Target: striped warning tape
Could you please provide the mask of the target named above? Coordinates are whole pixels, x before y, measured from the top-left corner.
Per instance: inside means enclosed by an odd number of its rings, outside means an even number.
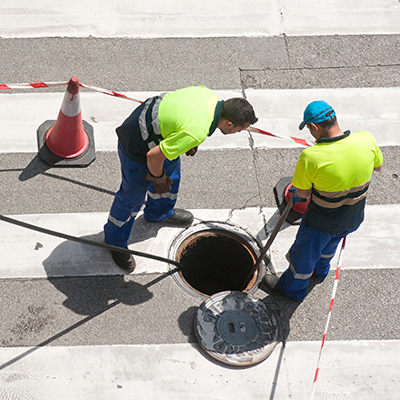
[[[129,97],[121,93],[116,92],[100,88],[92,86],[85,84],[80,83],[80,86],[86,88],[105,94],[110,95],[116,97],[120,97],[129,100],[134,101],[140,103],[143,101]]]
[[[41,88],[57,86],[66,85],[69,83],[67,82],[51,82],[47,83],[43,82],[37,82],[35,83],[27,83],[7,84],[0,84],[0,90],[15,89],[24,89]]]
[[[252,132],[261,133],[259,134],[267,135],[272,137],[284,139],[288,140],[288,138],[279,136],[266,131],[252,126],[251,125],[248,129],[247,127],[247,131]],[[290,136],[289,138],[295,142],[301,145],[306,146],[311,146],[311,144],[307,142],[307,141],[303,139]]]
[[[42,88],[60,86],[69,84],[67,82],[37,82],[33,83],[28,83],[6,84],[0,84],[0,90],[23,89]],[[310,146],[310,143],[303,139],[290,136],[289,138],[279,136],[258,128],[251,126],[246,130],[248,131],[262,134],[277,138],[294,141],[294,142],[303,146]],[[78,83],[81,87],[96,91],[111,96],[118,97],[137,102],[142,104],[142,101],[128,96],[124,94],[105,89],[100,88],[82,83]]]
[[[324,333],[321,346],[319,353],[313,384],[310,400],[313,400],[315,392],[316,384],[317,378],[318,380],[320,357],[321,359],[322,350],[324,346],[327,334],[329,324],[337,288],[341,269],[341,263],[342,253],[345,247],[346,241],[346,237],[343,237],[342,244],[338,259],[336,271],[335,278],[329,310]]]
[[[66,86],[69,82],[37,82],[33,83],[28,83],[6,84],[0,84],[0,90],[23,89],[42,88],[60,86]],[[109,95],[116,97],[120,97],[126,99],[140,103],[143,101],[136,99],[132,98],[124,94],[112,91],[81,83],[79,83],[80,86],[86,88]]]

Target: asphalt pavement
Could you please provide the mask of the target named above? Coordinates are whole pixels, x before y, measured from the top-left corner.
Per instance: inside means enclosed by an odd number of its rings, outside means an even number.
[[[184,292],[166,270],[146,268],[146,260],[140,259],[140,272],[125,276],[118,272],[106,251],[97,254],[92,250],[84,256],[86,249],[63,242],[49,249],[47,239],[14,231],[0,238],[3,245],[3,269],[11,274],[0,279],[0,340],[1,346],[0,379],[5,386],[0,391],[3,398],[46,398],[40,388],[59,390],[59,398],[142,398],[147,389],[148,399],[191,398],[242,398],[246,392],[250,399],[308,398],[335,277],[333,270],[322,285],[312,280],[306,301],[299,304],[255,290],[253,297],[262,301],[276,314],[281,326],[280,345],[266,361],[254,368],[236,370],[218,365],[199,349],[192,322],[203,299]],[[327,89],[371,89],[371,102],[375,101],[373,89],[400,88],[400,34],[339,34],[288,35],[284,32],[273,36],[151,37],[8,37],[0,38],[0,83],[67,81],[76,75],[81,82],[119,92],[163,92],[193,85],[204,85],[218,91],[235,91],[238,95],[247,97],[252,90],[277,91],[271,109],[279,107],[279,92],[288,90]],[[395,399],[399,382],[396,374],[399,364],[390,358],[397,352],[400,338],[399,290],[400,268],[394,254],[392,264],[361,268],[344,265],[329,328],[327,351],[329,361],[339,354],[353,355],[354,362],[345,374],[346,364],[336,360],[324,366],[332,375],[325,375],[315,398]],[[38,152],[19,150],[25,143],[24,101],[26,89],[0,90],[0,101],[17,98],[21,103],[19,120],[2,134],[15,148],[0,155],[0,214],[45,223],[51,220],[57,230],[102,241],[102,227],[120,182],[120,168],[116,150],[97,150],[95,161],[85,168],[51,168],[39,159]],[[273,189],[281,177],[291,177],[302,146],[257,146],[252,133],[241,132],[245,146],[201,148],[195,157],[182,156],[182,180],[177,207],[192,210],[198,223],[203,218],[239,224],[256,239],[260,248],[270,233],[277,216]],[[371,225],[368,240],[383,243],[380,252],[393,254],[400,243],[398,235],[400,154],[397,136],[381,147],[384,158],[383,171],[373,175],[367,206],[373,212],[380,206],[385,212],[386,229]],[[162,225],[154,227],[139,218],[129,247],[134,249],[137,238],[154,253],[166,256],[169,245],[178,232]],[[42,246],[49,253],[39,265],[42,273],[29,275]],[[34,93],[44,97],[65,91],[65,86],[39,89]],[[54,378],[45,366],[47,357],[50,367],[55,357],[66,363],[66,376],[61,367],[54,366]],[[353,240],[352,246],[368,249],[363,232]],[[375,350],[384,354],[381,365],[375,364],[367,349]],[[296,228],[286,224],[282,236],[292,238]],[[83,368],[93,368],[96,379],[76,364],[80,356]],[[387,371],[386,378],[372,373],[382,365]],[[367,253],[364,260],[378,260],[384,255]],[[119,356],[102,353],[110,349],[117,349]],[[179,356],[181,349],[189,352],[188,359]],[[31,131],[29,140],[35,144],[36,132]],[[24,257],[14,269],[13,258]],[[29,374],[30,358],[37,367]],[[206,364],[196,377],[196,366]],[[307,377],[299,374],[303,362]],[[302,114],[287,116],[301,121]],[[28,275],[12,274],[26,269]],[[363,103],[356,106],[363,110],[369,104]],[[160,373],[160,384],[152,371]],[[40,352],[51,347],[55,353]],[[284,133],[295,137],[299,131]],[[40,376],[40,367],[49,376]],[[77,221],[73,230],[69,221]],[[284,252],[276,248],[283,260]],[[398,114],[387,119],[398,120]],[[169,367],[163,363],[174,360]],[[168,367],[173,378],[167,377]],[[364,264],[361,253],[358,262]],[[3,232],[8,232],[1,221]]]

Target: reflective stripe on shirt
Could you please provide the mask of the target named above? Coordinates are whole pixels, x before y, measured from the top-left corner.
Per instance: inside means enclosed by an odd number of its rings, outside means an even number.
[[[160,95],[152,98],[147,99],[145,103],[144,107],[140,114],[138,119],[139,125],[140,130],[143,141],[147,143],[147,146],[149,150],[158,145],[161,140],[163,139],[161,133],[159,125],[158,116],[158,111],[159,105],[161,101],[165,94]]]
[[[369,189],[370,180],[365,183],[361,185],[345,190],[337,192],[330,192],[320,191],[314,188],[312,192],[312,200],[318,205],[322,207],[329,208],[338,208],[344,205],[353,205],[357,203],[366,197]]]

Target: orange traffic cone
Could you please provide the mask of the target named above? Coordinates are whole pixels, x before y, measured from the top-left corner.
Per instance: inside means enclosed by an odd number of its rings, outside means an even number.
[[[72,77],[68,84],[60,111],[56,121],[46,121],[39,127],[37,132],[39,152],[41,159],[51,166],[88,166],[95,158],[95,151],[94,144],[93,127],[82,119],[80,104],[79,85],[79,81],[77,77]]]

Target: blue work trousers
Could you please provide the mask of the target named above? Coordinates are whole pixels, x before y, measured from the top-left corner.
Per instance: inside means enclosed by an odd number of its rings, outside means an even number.
[[[334,256],[339,243],[342,239],[350,233],[355,231],[360,225],[345,232],[338,234],[330,234],[321,232],[313,229],[304,224],[302,220],[295,240],[288,253],[289,268],[283,273],[278,282],[278,287],[289,297],[298,300],[302,300],[306,297],[309,280],[314,275],[318,280],[323,281],[329,273],[330,266],[330,262]]]
[[[171,161],[167,160],[164,161],[164,168],[167,174],[173,181],[170,192],[162,194],[154,194],[154,185],[145,179],[148,172],[147,163],[141,163],[133,161],[127,157],[120,143],[118,146],[118,152],[121,164],[122,176],[122,182],[119,190],[116,194],[111,208],[107,223],[104,227],[105,240],[107,244],[123,247],[127,247],[129,238],[135,218],[146,200],[146,204],[144,210],[144,217],[148,222],[162,221],[168,219],[172,214],[177,198],[180,181],[180,159],[179,157]]]

